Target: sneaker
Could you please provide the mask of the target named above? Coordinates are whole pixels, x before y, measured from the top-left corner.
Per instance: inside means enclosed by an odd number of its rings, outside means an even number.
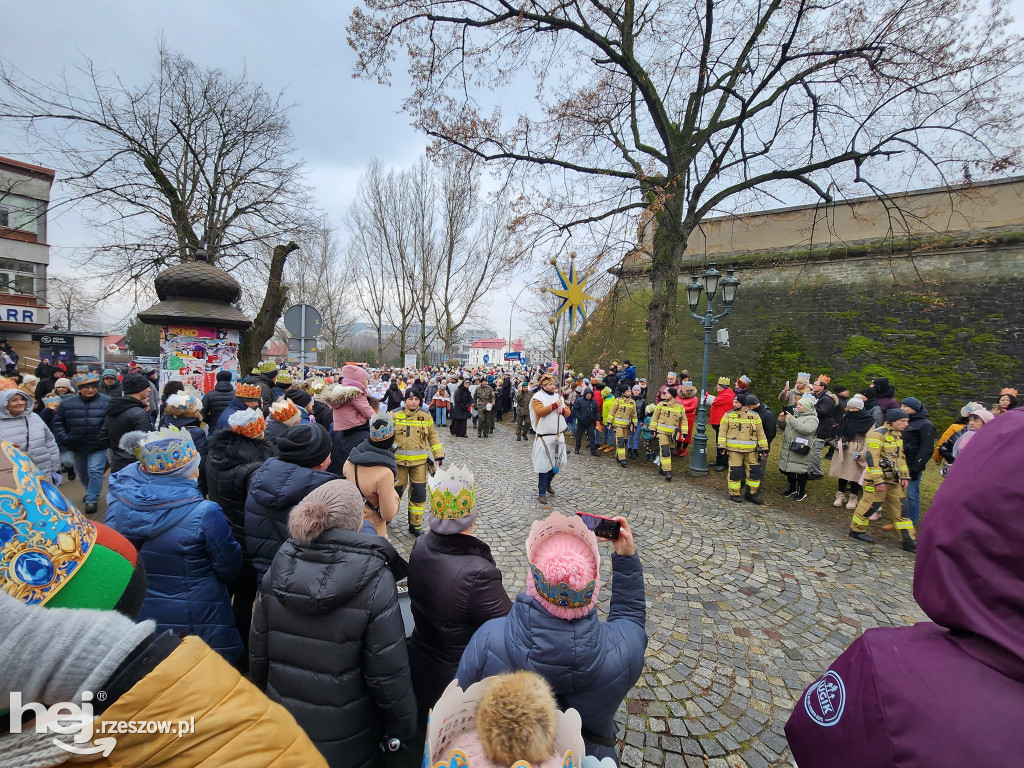
[[[794,496],[798,493],[796,488],[787,488],[787,490],[782,493],[782,497],[789,497]]]
[[[808,498],[807,492],[801,492],[803,493],[798,492],[797,494],[793,496],[794,501],[802,501]]]
[[[843,492],[837,492],[837,494],[833,504],[834,507],[839,508],[846,504],[846,494]]]
[[[92,503],[86,503],[84,510],[87,515],[95,514],[98,510],[98,503],[94,502]]]
[[[846,505],[846,510],[855,510],[859,503],[860,499],[855,495],[851,494],[850,498]]]

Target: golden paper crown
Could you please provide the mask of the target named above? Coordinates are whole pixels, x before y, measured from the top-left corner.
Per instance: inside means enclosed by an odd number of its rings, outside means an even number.
[[[433,476],[427,477],[430,494],[430,509],[434,517],[441,519],[460,519],[472,514],[475,508],[475,480],[471,471],[467,468],[452,465],[437,470]]]
[[[260,400],[262,397],[262,389],[260,385],[247,383],[238,383],[235,387],[235,396],[240,399],[245,400]]]

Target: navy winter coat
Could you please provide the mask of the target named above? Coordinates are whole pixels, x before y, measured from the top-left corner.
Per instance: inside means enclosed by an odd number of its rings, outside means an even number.
[[[159,631],[170,629],[181,634],[196,634],[231,662],[237,659],[244,649],[236,627],[225,582],[236,575],[242,563],[241,550],[217,504],[203,499],[195,481],[182,478],[163,478],[146,475],[136,462],[109,477],[107,524],[122,534],[138,549],[148,576],[147,594],[138,619],[155,619]]]
[[[234,397],[221,413],[216,422],[215,427],[211,428],[212,432],[224,430],[228,430],[229,426],[228,421],[233,414],[239,411],[245,410],[247,407],[244,401]]]
[[[600,411],[592,395],[589,399],[585,397],[586,392],[591,390],[586,390],[583,396],[577,397],[572,407],[572,414],[580,426],[585,427],[593,426],[600,417]],[[640,412],[638,408],[638,417]]]
[[[531,596],[520,592],[508,617],[490,620],[476,632],[462,656],[455,678],[463,689],[487,677],[504,672],[525,669],[538,673],[546,679],[565,706],[575,708],[582,717],[587,755],[616,758],[614,747],[597,744],[589,737],[595,735],[603,741],[614,743],[618,732],[613,718],[619,706],[642,672],[647,639],[645,628],[645,598],[642,567],[638,557],[612,555],[612,597],[607,621],[599,621],[596,608],[580,619],[565,620],[554,617]]]
[[[246,552],[252,559],[260,583],[281,545],[288,537],[288,517],[292,508],[314,489],[331,480],[337,480],[338,476],[327,472],[305,468],[274,457],[269,459],[253,474],[249,484],[249,492],[245,504],[245,528]]]
[[[230,382],[217,381],[214,389],[204,395],[202,401],[202,420],[210,426],[210,433],[216,431],[218,422],[221,415],[234,398],[234,385]]]
[[[79,394],[61,400],[52,422],[53,432],[61,449],[66,450],[96,452],[104,449],[99,438],[111,400],[109,396],[97,393],[93,398],[86,400]]]

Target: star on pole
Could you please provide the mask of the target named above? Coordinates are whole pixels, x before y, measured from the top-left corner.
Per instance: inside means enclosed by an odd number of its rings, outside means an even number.
[[[548,289],[553,294],[563,300],[555,313],[555,318],[567,309],[569,313],[570,329],[574,326],[575,318],[577,314],[582,322],[587,317],[583,301],[590,300],[596,300],[596,298],[584,292],[587,281],[590,277],[584,275],[581,280],[575,270],[574,261],[570,263],[568,278],[556,263],[554,265],[560,281],[562,285],[561,289]]]

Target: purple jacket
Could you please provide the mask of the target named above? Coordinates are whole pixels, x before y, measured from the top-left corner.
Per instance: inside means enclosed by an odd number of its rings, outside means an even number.
[[[805,690],[785,728],[798,768],[879,768],[950,768],[1021,765],[1024,761],[1024,489],[1019,474],[1024,457],[1024,409],[1018,407],[982,428],[949,473],[928,513],[919,542],[914,581],[914,597],[933,622],[902,628],[869,629],[837,659],[824,676]]]

